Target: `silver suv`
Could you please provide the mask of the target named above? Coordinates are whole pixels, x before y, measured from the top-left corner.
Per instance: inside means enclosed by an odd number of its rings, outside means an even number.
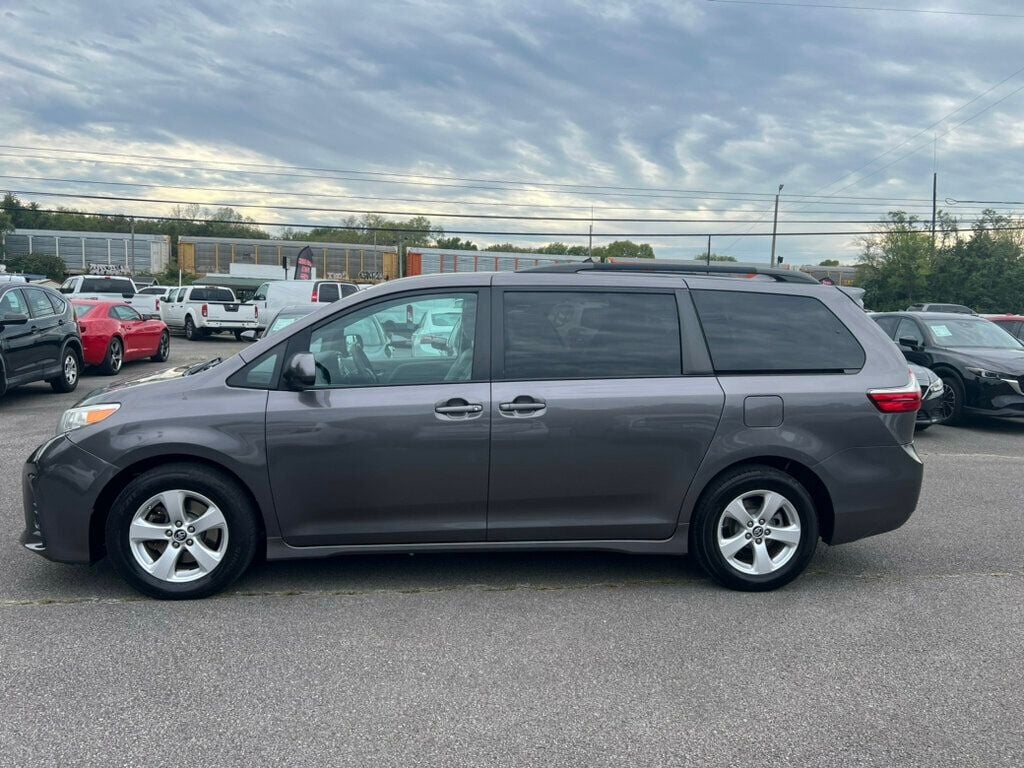
[[[25,547],[57,562],[91,562],[105,555],[137,590],[162,599],[211,595],[239,577],[258,553],[270,559],[318,557],[355,552],[575,549],[694,555],[714,580],[738,590],[769,590],[790,581],[806,568],[820,539],[834,545],[895,529],[909,518],[918,500],[923,468],[912,442],[921,393],[898,349],[847,294],[780,271],[703,273],[664,267],[580,264],[514,273],[449,274],[398,280],[329,305],[230,358],[95,392],[63,415],[57,437],[35,451],[24,468]],[[441,313],[446,324],[424,324]]]

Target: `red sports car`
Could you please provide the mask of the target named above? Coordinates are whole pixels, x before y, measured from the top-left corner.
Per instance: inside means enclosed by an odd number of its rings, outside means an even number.
[[[131,306],[117,301],[73,300],[83,344],[85,364],[98,367],[104,374],[113,375],[119,372],[124,362],[148,358],[158,362],[165,362],[169,357],[170,337],[167,327],[161,320],[146,320]]]

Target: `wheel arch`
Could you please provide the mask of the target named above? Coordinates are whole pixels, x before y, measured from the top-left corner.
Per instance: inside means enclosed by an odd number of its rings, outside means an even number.
[[[93,507],[89,528],[89,545],[90,557],[93,562],[102,558],[105,553],[105,528],[110,509],[116,498],[131,481],[145,472],[167,464],[178,463],[198,465],[219,472],[232,480],[245,494],[256,511],[256,522],[259,533],[257,556],[261,558],[265,555],[267,532],[262,508],[252,490],[237,474],[224,464],[209,458],[192,454],[164,454],[139,459],[121,470],[108,481],[97,497]]]
[[[722,476],[739,468],[754,466],[768,466],[788,474],[799,482],[810,495],[815,507],[821,538],[827,543],[832,540],[834,530],[835,514],[833,500],[825,484],[809,465],[794,459],[776,455],[746,457],[723,467],[704,483],[690,511],[691,517],[710,489]],[[691,526],[690,533],[691,537],[693,530]]]

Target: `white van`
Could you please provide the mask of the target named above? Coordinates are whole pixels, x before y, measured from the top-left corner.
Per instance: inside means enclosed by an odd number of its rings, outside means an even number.
[[[257,289],[249,303],[256,305],[259,309],[257,334],[261,335],[270,319],[283,307],[306,304],[329,303],[356,293],[359,289],[355,284],[326,280],[283,280],[263,283]]]

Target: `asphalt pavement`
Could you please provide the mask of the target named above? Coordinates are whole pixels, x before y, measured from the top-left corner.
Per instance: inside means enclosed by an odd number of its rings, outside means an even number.
[[[16,542],[21,529],[20,465],[33,448],[51,435],[61,410],[110,378],[87,376],[73,395],[55,395],[45,383],[16,389],[0,401],[0,686],[0,766],[68,765],[611,766],[645,765],[1018,766],[1024,763],[1024,499],[1024,422],[981,420],[966,428],[934,427],[917,438],[927,475],[918,512],[897,532],[834,548],[821,545],[808,572],[785,589],[764,595],[729,592],[710,583],[688,559],[589,553],[368,556],[258,565],[225,595],[189,604],[143,599],[122,584],[105,561],[91,567],[56,565],[23,550]],[[170,365],[229,355],[244,345],[226,337],[193,342],[174,337]],[[164,366],[132,362],[119,378],[133,377]]]

